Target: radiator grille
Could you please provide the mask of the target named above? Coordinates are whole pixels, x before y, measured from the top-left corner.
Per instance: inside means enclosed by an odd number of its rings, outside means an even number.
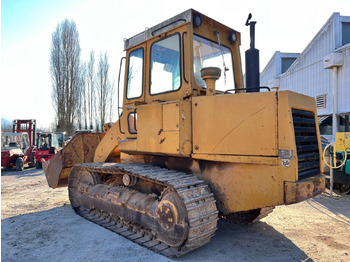
[[[294,127],[296,147],[297,148],[298,166],[298,173],[299,179],[301,179],[315,175],[320,173],[319,153],[317,137],[315,122],[314,113],[312,112],[294,109],[292,109],[292,114]]]

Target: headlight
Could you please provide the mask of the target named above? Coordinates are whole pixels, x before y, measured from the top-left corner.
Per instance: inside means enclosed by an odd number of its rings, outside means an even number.
[[[232,43],[230,44],[234,44],[237,40],[237,36],[235,32],[233,32],[235,31],[231,32],[231,35],[230,33],[228,40]]]
[[[196,28],[200,27],[202,23],[201,17],[197,12],[195,15],[194,13],[193,20],[193,26]]]

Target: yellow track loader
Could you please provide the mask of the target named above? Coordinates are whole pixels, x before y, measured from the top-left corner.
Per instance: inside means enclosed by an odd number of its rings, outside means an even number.
[[[325,182],[315,100],[309,97],[289,91],[267,92],[259,86],[258,52],[254,47],[254,37],[247,57],[246,88],[244,85],[240,54],[241,34],[236,31],[194,10],[190,9],[125,41],[125,75],[122,111],[118,121],[113,124],[105,124],[103,133],[84,133],[75,135],[69,143],[49,161],[43,164],[49,186],[53,188],[68,186],[71,204],[76,213],[143,246],[169,257],[178,257],[209,242],[216,230],[219,217],[239,223],[251,223],[267,215],[275,206],[296,203],[318,195],[324,191]],[[254,34],[254,22],[250,22],[250,16],[246,23]]]

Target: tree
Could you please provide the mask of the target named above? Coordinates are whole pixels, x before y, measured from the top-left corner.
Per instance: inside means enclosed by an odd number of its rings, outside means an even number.
[[[57,131],[65,131],[69,134],[74,133],[74,123],[79,103],[80,96],[79,96],[81,80],[80,59],[80,47],[78,30],[74,21],[70,21],[66,19],[57,26],[56,30],[52,35],[52,39],[50,61],[50,70],[52,81],[52,94],[53,106],[56,112]]]
[[[94,107],[95,102],[94,101],[95,81],[95,62],[94,53],[93,49],[90,53],[90,59],[88,63],[87,70],[87,80],[86,78],[87,84],[87,105],[88,109],[87,110],[90,127],[91,131],[93,129]]]
[[[111,83],[110,90],[109,108],[109,121],[112,122],[113,122],[114,116],[114,104],[115,88],[115,77],[113,77],[113,79]]]
[[[97,103],[98,109],[97,111],[99,112],[98,121],[101,126],[100,127],[106,122],[107,116],[109,97],[111,94],[111,84],[109,78],[109,65],[107,52],[103,53],[105,54],[100,53],[100,54],[97,71]]]
[[[13,123],[10,121],[6,119],[1,118],[1,131],[4,132],[12,132],[13,130]]]
[[[77,111],[78,115],[77,119],[78,123],[78,129],[81,129],[80,130],[84,128],[86,131],[88,128],[88,122],[87,116],[88,118],[87,107],[88,109],[87,101],[88,91],[86,87],[88,82],[87,79],[87,74],[86,63],[81,64],[80,72],[79,93],[78,106]]]

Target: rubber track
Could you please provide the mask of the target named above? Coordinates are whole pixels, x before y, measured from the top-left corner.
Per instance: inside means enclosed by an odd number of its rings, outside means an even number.
[[[147,165],[131,164],[89,163],[76,165],[87,171],[100,173],[115,174],[131,174],[139,178],[163,185],[177,191],[187,208],[189,229],[188,238],[184,242],[180,248],[176,248],[170,247],[158,240],[156,234],[155,236],[148,230],[132,222],[127,220],[100,210],[95,209],[88,211],[81,210],[76,212],[81,216],[118,234],[138,244],[163,255],[167,257],[179,257],[209,242],[217,229],[218,211],[217,211],[214,197],[205,183],[194,175],[184,173],[163,168]]]

